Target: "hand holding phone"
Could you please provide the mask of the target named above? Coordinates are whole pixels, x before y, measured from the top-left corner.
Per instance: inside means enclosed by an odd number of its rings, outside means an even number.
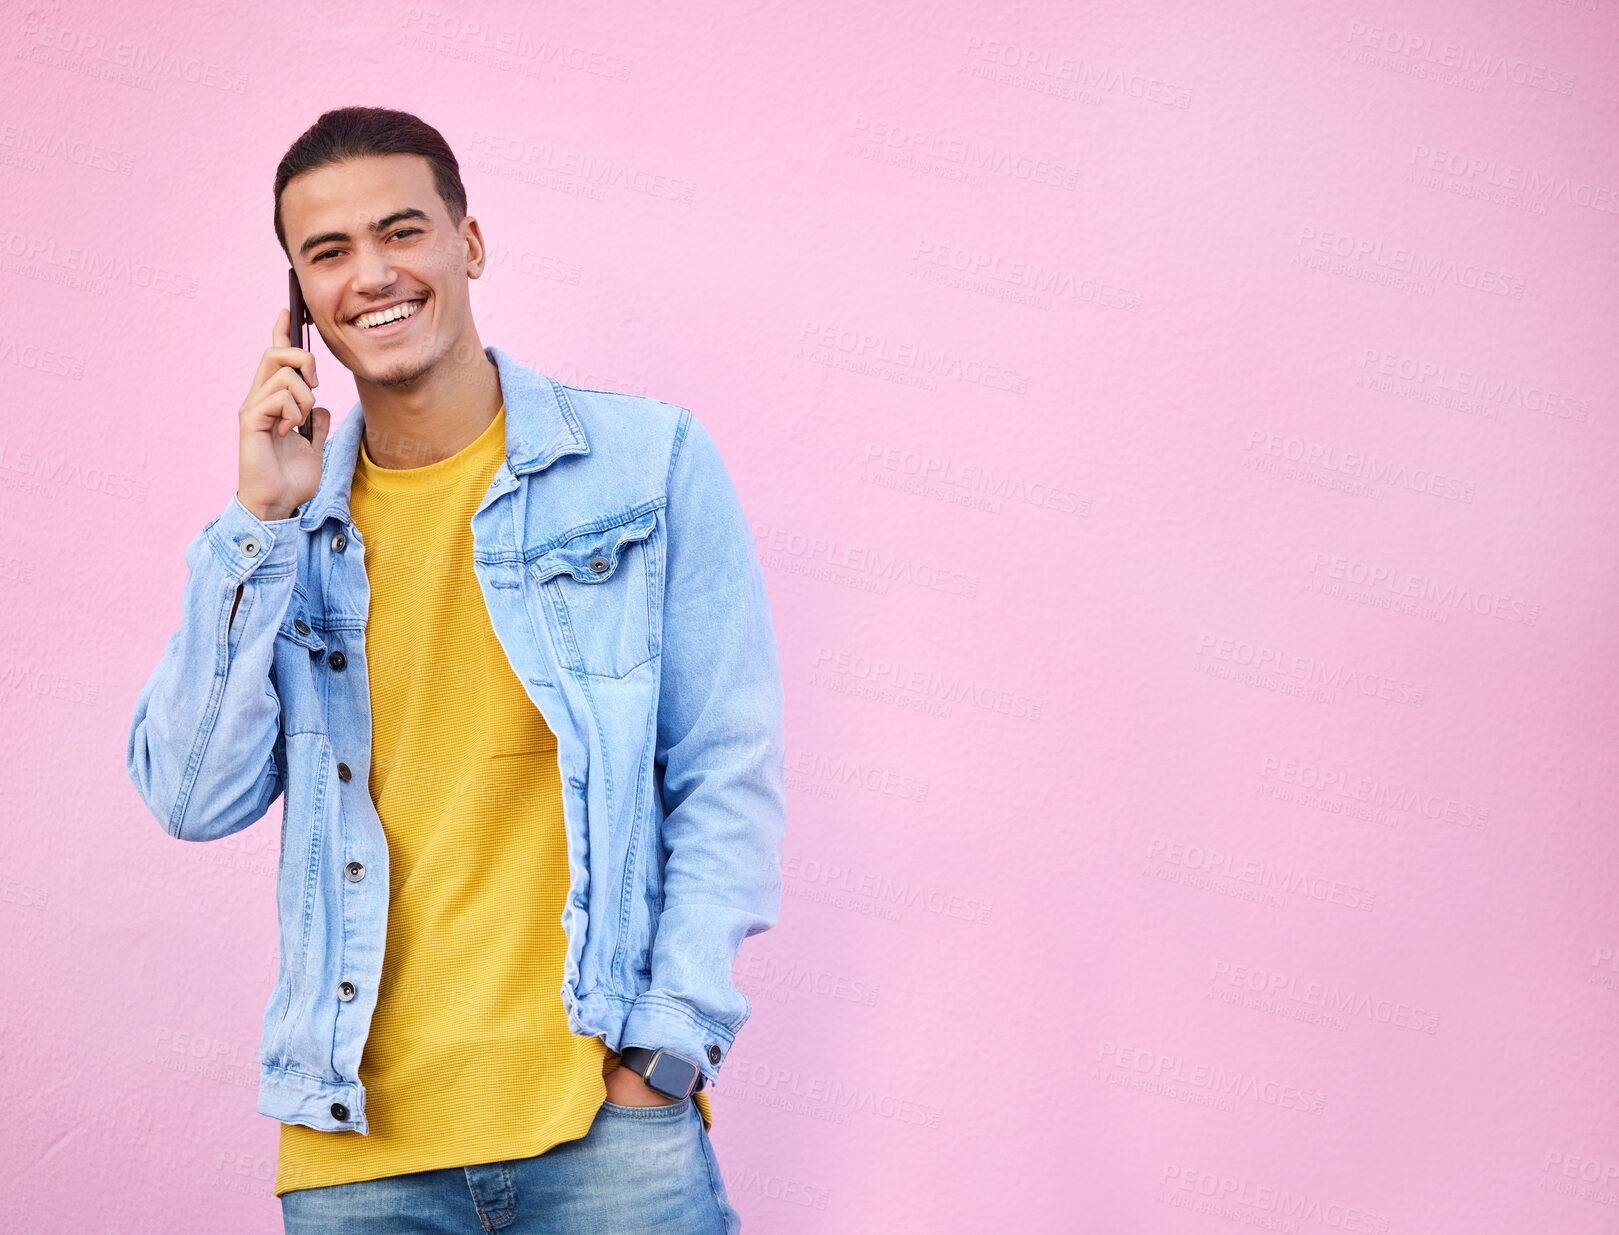
[[[246,399],[239,410],[239,480],[237,496],[244,507],[264,521],[287,518],[317,491],[322,471],[322,453],[331,420],[329,411],[315,405],[312,387],[318,384],[314,356],[305,348],[294,345],[291,311],[281,310],[271,333],[271,345],[263,354]]]

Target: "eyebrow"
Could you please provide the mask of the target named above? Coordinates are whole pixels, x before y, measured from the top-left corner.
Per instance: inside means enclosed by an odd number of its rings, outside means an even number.
[[[371,224],[369,230],[374,234],[379,234],[395,224],[406,219],[419,219],[430,223],[432,218],[423,211],[415,208],[407,208],[395,212]],[[325,244],[350,242],[351,238],[347,233],[334,231],[320,234],[309,238],[302,244],[299,250],[300,256],[307,255],[311,249]]]

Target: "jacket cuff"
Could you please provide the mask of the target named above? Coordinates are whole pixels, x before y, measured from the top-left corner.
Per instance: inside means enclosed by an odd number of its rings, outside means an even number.
[[[230,503],[210,528],[210,540],[224,571],[239,582],[261,571],[272,577],[296,572],[299,517],[295,515],[279,520],[263,521],[246,509],[234,493]]]
[[[697,1061],[709,1085],[717,1080],[719,1067],[728,1056],[734,1041],[734,1034],[697,1013],[687,1003],[655,991],[648,991],[635,1000],[625,1020],[618,1049],[627,1046],[639,1046],[651,1049],[667,1048]]]

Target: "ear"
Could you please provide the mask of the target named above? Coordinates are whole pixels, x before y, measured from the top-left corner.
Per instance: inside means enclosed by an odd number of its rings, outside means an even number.
[[[486,262],[487,252],[479,224],[475,217],[469,215],[463,219],[459,232],[467,248],[467,273],[469,278],[478,278]]]

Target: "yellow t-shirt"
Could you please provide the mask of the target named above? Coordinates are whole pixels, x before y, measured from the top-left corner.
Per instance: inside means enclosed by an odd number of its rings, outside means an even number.
[[[556,739],[520,684],[494,634],[472,566],[471,520],[505,454],[504,407],[478,439],[448,459],[413,469],[380,469],[361,446],[353,478],[350,513],[362,539],[370,593],[365,639],[373,729],[369,789],[389,844],[390,896],[380,992],[358,1072],[366,1091],[367,1135],[283,1123],[275,1192],[532,1156],[587,1134],[606,1095],[604,1078],[620,1061],[598,1038],[572,1035],[560,997],[566,942],[560,920],[569,886]],[[712,1127],[708,1094],[695,1098],[706,1127]]]

